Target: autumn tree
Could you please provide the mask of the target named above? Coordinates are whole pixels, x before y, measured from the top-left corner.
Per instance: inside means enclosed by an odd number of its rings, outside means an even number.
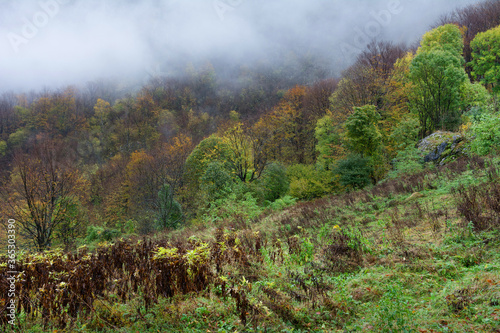
[[[389,42],[373,40],[367,47],[358,57],[353,65],[343,72],[343,77],[331,99],[332,111],[338,113],[347,117],[352,111],[354,107],[360,107],[366,105],[375,105],[378,110],[384,110],[386,102],[385,97],[389,91],[388,81],[395,64],[396,60],[404,56],[406,49],[405,45],[395,44]]]
[[[353,107],[360,107],[364,105],[377,105],[383,95],[383,92],[379,74],[372,68],[362,63],[357,62],[343,73],[343,77],[340,82],[337,89],[330,99],[332,111],[338,113],[346,119],[348,115],[352,112]]]
[[[37,143],[28,153],[17,153],[13,161],[13,170],[8,185],[2,189],[2,197],[11,217],[18,222],[22,229],[22,233],[35,244],[40,252],[49,247],[59,227],[68,221],[68,217],[71,216],[75,201],[80,197],[84,197],[87,185],[86,181],[72,164],[68,152],[61,146],[52,141],[45,140]],[[74,219],[72,229],[82,222]]]
[[[316,109],[314,113],[307,108],[305,103],[308,89],[302,86],[297,86],[290,89],[285,93],[281,102],[257,121],[253,127],[253,133],[259,133],[262,139],[258,140],[259,146],[258,151],[265,151],[270,160],[277,160],[284,163],[313,163],[316,157],[314,131],[317,119],[324,114],[326,110],[320,111]]]
[[[94,209],[95,214],[94,218],[96,223],[105,223],[110,226],[113,227],[127,220],[129,216],[130,202],[130,193],[128,189],[126,170],[129,159],[122,154],[118,153],[105,162],[106,163],[99,167],[96,172],[92,174],[91,179],[90,199]]]
[[[303,102],[303,106],[306,111],[309,118],[308,120],[312,123],[316,120],[322,117],[327,113],[330,108],[330,98],[337,88],[338,84],[338,79],[332,79],[328,79],[319,81],[310,86],[307,87]]]
[[[160,143],[152,152],[140,151],[133,152],[126,167],[126,173],[123,185],[127,192],[130,216],[139,219],[149,218],[158,220],[157,226],[162,228],[178,226],[180,219],[179,214],[182,215],[182,210],[180,210],[180,204],[176,201],[175,197],[179,195],[184,169],[185,161],[193,147],[190,137],[181,135],[174,138],[167,143]]]
[[[24,112],[25,121],[28,128],[36,133],[44,133],[49,135],[53,138],[58,137],[67,137],[84,128],[86,124],[84,114],[77,112],[75,99],[76,89],[72,87],[68,87],[64,91],[51,93],[40,97],[30,105],[28,112]]]
[[[80,143],[80,154],[88,159],[95,159],[100,166],[108,159],[114,155],[117,151],[113,133],[113,128],[116,118],[116,114],[108,101],[100,99],[99,98],[93,108],[94,112],[93,116],[89,118],[89,131],[88,129],[85,142]]]
[[[395,44],[389,41],[382,41],[372,40],[366,47],[357,58],[357,63],[358,63],[370,68],[381,75],[385,80],[390,75],[397,60],[403,57],[407,52],[407,47],[403,44]]]
[[[222,134],[222,140],[228,147],[231,151],[231,157],[228,162],[233,173],[243,182],[255,180],[257,175],[259,174],[253,163],[254,162],[251,138],[247,133],[245,126],[241,122],[237,122],[225,131]]]

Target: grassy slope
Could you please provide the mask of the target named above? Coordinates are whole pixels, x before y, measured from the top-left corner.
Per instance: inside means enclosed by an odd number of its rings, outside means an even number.
[[[254,236],[262,239],[261,255],[249,256],[246,263],[226,261],[219,277],[246,296],[247,303],[238,307],[234,297],[229,297],[215,285],[204,292],[175,296],[171,299],[160,298],[159,303],[139,318],[136,312],[139,302],[133,299],[125,304],[103,303],[96,311],[97,315],[114,323],[110,331],[133,332],[137,331],[208,332],[260,331],[275,332],[343,332],[348,331],[401,332],[500,332],[500,283],[499,224],[483,232],[474,229],[457,211],[461,197],[457,191],[461,183],[466,185],[498,183],[499,159],[484,162],[477,160],[456,162],[445,168],[427,170],[421,173],[387,181],[370,189],[299,204],[279,212],[268,214],[253,221],[238,219],[221,223],[226,235],[238,233],[238,242],[244,243]],[[167,235],[171,240],[183,242],[190,236],[213,241],[216,226],[186,229]],[[101,326],[82,318],[82,325],[73,326],[72,331],[92,331]],[[480,208],[483,218],[491,212]],[[27,329],[33,323],[25,323]]]
[[[498,229],[485,232],[477,232],[458,215],[456,190],[461,185],[469,186],[492,182],[491,165],[498,166],[498,159],[484,164],[479,160],[457,162],[445,168],[429,170],[413,176],[405,175],[398,179],[385,182],[372,189],[300,204],[262,219],[246,227],[266,235],[268,240],[264,262],[253,275],[246,272],[234,272],[243,275],[252,276],[252,295],[256,303],[266,308],[254,317],[256,326],[274,331],[286,330],[351,331],[411,331],[464,332],[500,330],[500,263]],[[352,241],[358,252],[335,248],[341,234],[357,236],[362,242]],[[285,250],[283,261],[272,259],[273,243],[281,241]],[[201,319],[195,315],[190,317],[194,326]],[[300,243],[294,254],[290,254],[290,248],[296,247]],[[199,302],[196,298],[186,302]],[[418,190],[421,195],[411,195]]]

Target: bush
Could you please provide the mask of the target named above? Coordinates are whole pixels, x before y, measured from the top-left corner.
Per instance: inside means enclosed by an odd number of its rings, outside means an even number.
[[[2,157],[6,154],[7,150],[7,143],[4,141],[0,140],[0,157]]]
[[[172,191],[169,185],[165,184],[158,193],[159,210],[156,222],[157,229],[174,228],[179,226],[183,218],[183,214],[182,209],[179,203],[175,200],[174,200]]]
[[[287,195],[283,197],[271,203],[270,202],[269,208],[276,211],[279,211],[285,208],[293,205],[296,203],[296,199],[288,195]]]
[[[119,231],[115,229],[111,229],[97,226],[90,226],[87,228],[87,232],[86,241],[89,243],[95,241],[111,241],[112,239],[120,236],[120,231]]]
[[[298,164],[288,167],[287,171],[287,175],[290,180],[290,188],[289,192],[291,196],[300,200],[308,200],[321,197],[334,191],[338,187],[335,176],[329,171],[317,169],[314,165],[306,165]]]
[[[207,195],[209,201],[214,201],[226,197],[231,191],[232,186],[233,182],[231,177],[220,162],[211,162],[208,166],[201,178],[201,188]]]
[[[392,161],[393,169],[388,175],[388,178],[395,178],[403,174],[415,174],[421,171],[423,171],[424,161],[422,154],[417,148],[410,146],[403,150],[398,152],[397,157]]]
[[[253,197],[252,192],[247,192],[241,196],[236,193],[229,194],[226,198],[222,198],[215,201],[211,202],[210,206],[205,212],[204,219],[209,222],[240,218],[247,219],[253,219],[260,215],[264,209],[258,205],[257,199]]]
[[[85,226],[87,219],[83,206],[77,197],[62,197],[57,200],[57,207],[63,212],[60,216],[61,220],[54,230],[55,237],[64,244],[68,251],[73,245],[74,247],[76,239],[85,235]]]
[[[361,155],[351,155],[345,159],[338,162],[335,172],[337,174],[340,176],[340,182],[342,186],[349,187],[356,189],[362,188],[370,184],[371,180],[370,175],[374,172],[370,164],[370,159],[362,157]]]
[[[418,117],[412,114],[408,114],[396,127],[390,136],[390,139],[394,142],[397,149],[403,149],[412,145],[414,145],[418,138],[418,135],[420,131],[420,125]]]
[[[290,187],[290,183],[287,177],[286,170],[284,166],[280,164],[276,163],[271,163],[266,169],[263,174],[262,179],[260,183],[264,190],[264,199],[268,201],[273,202],[281,197],[287,193]]]
[[[218,163],[222,165],[224,169],[229,170],[230,168],[230,162],[232,154],[228,145],[224,143],[221,139],[215,136],[207,138],[200,142],[187,159],[185,164],[186,170],[185,176],[186,180],[197,188],[200,179],[208,168],[211,163]]]
[[[482,114],[479,121],[474,122],[471,128],[472,135],[475,137],[471,145],[471,150],[479,155],[486,155],[490,153],[494,150],[498,150],[498,147],[500,147],[500,116],[497,112],[497,114]]]

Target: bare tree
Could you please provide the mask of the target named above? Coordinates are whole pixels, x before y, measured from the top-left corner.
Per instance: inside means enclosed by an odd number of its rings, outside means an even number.
[[[79,196],[83,193],[85,182],[80,176],[77,170],[72,166],[64,148],[52,141],[44,140],[35,144],[34,148],[27,153],[16,152],[13,161],[13,170],[10,176],[10,181],[5,184],[1,190],[1,195],[7,215],[15,220],[21,227],[23,236],[32,241],[40,252],[49,247],[58,227],[67,222],[68,211]]]

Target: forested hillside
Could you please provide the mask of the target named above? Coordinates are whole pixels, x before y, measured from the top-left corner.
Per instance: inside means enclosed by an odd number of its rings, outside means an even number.
[[[0,326],[20,331],[199,332],[500,332],[500,258],[498,254],[500,221],[500,112],[500,0],[489,0],[453,11],[439,20],[415,45],[373,39],[339,78],[328,76],[318,57],[284,59],[283,64],[266,63],[242,65],[231,78],[220,64],[186,64],[183,75],[154,77],[136,91],[125,91],[114,81],[98,80],[82,85],[24,93],[4,92],[0,97],[0,211],[3,218],[0,247],[8,249],[11,221],[15,221],[17,258],[15,326],[7,315],[10,296],[0,297]],[[2,251],[0,290],[3,296],[8,294],[12,269]]]

